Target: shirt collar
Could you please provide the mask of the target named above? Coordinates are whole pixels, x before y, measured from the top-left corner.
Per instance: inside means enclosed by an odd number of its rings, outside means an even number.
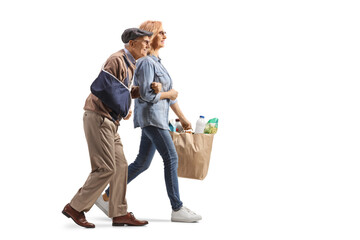
[[[150,55],[151,58],[160,63],[161,63],[161,58],[159,57],[154,56],[156,55]]]
[[[135,65],[136,64],[136,60],[135,59],[130,52],[131,51],[128,51],[125,47],[124,50],[129,60]]]

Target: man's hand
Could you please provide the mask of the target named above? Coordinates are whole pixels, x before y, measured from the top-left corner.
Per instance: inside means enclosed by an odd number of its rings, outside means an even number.
[[[152,82],[151,84],[151,88],[153,89],[156,94],[160,92],[161,92],[162,86],[162,84],[158,82]]]
[[[132,110],[130,109],[127,116],[123,119],[126,120],[130,119],[130,118],[132,114]]]
[[[133,99],[141,97],[140,96],[140,91],[138,86],[133,86],[131,90],[131,96]]]

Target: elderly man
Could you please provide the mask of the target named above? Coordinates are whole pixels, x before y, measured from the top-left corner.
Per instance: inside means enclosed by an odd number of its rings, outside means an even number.
[[[123,153],[123,147],[117,130],[121,119],[128,120],[131,115],[131,110],[128,110],[126,115],[121,115],[114,109],[112,109],[106,100],[115,98],[118,96],[95,96],[92,87],[92,92],[86,100],[84,108],[85,112],[83,118],[85,135],[87,140],[92,170],[84,185],[78,191],[69,204],[64,207],[62,213],[79,225],[86,228],[95,228],[94,224],[87,222],[84,213],[89,211],[99,196],[109,183],[111,191],[109,202],[109,215],[113,220],[113,226],[121,226],[125,225],[136,226],[140,226],[148,224],[148,222],[137,220],[132,213],[127,212],[126,192],[128,168],[128,164]],[[153,33],[134,28],[126,29],[122,35],[122,40],[125,44],[125,48],[111,55],[106,61],[101,73],[105,73],[109,77],[119,84],[119,81],[127,90],[131,84],[135,68],[136,59],[146,56],[149,48],[149,38]],[[155,83],[151,86],[154,92],[159,92],[162,86]],[[131,89],[131,97],[134,98],[138,97],[138,88]]]

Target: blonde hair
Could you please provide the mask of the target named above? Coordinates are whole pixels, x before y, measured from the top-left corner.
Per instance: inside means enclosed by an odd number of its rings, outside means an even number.
[[[162,22],[160,21],[146,21],[142,23],[139,28],[146,31],[152,32],[153,34],[150,38],[150,49],[148,53],[148,55],[151,54],[153,54],[155,50],[152,42],[155,36],[157,36],[157,35],[162,27]]]

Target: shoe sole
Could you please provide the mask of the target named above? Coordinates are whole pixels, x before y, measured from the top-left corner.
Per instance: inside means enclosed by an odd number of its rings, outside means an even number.
[[[191,223],[197,222],[203,219],[201,218],[199,219],[190,220],[188,219],[171,219],[172,222],[176,222]]]
[[[78,225],[82,227],[89,228],[95,228],[95,225],[94,227],[90,226],[83,226],[79,224],[68,214],[64,211],[61,212],[67,217],[70,218]]]
[[[137,227],[138,226],[143,226],[148,224],[141,225],[137,225],[122,223],[113,223],[112,226],[126,226],[124,225],[129,226],[133,226]]]

